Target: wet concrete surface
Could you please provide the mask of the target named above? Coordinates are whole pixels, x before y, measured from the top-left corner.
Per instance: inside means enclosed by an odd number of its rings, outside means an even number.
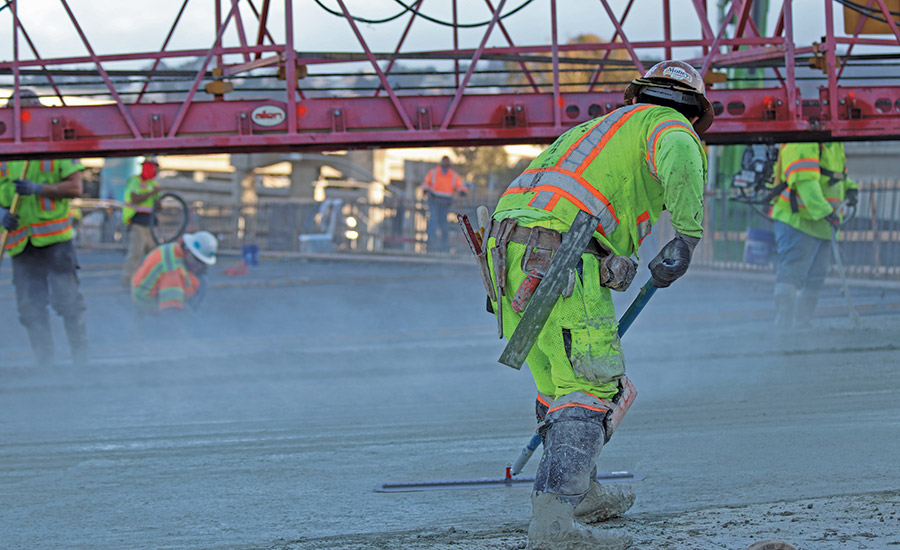
[[[118,254],[84,254],[82,284],[86,299],[93,360],[89,366],[71,367],[63,344],[55,366],[32,366],[24,330],[16,323],[7,263],[0,275],[0,308],[5,320],[0,339],[0,548],[131,548],[314,549],[523,548],[530,507],[527,488],[505,488],[382,494],[371,491],[376,482],[499,477],[532,434],[534,389],[529,375],[495,363],[502,350],[474,266],[356,261],[268,261],[241,277],[224,276],[227,259],[211,274],[211,289],[200,311],[149,323],[137,321],[128,296],[118,289]],[[624,339],[628,371],[640,395],[600,460],[600,470],[641,472],[636,505],[615,525],[633,533],[636,549],[745,548],[758,539],[781,537],[801,549],[890,548],[900,546],[900,436],[899,293],[895,285],[852,288],[863,315],[863,328],[853,329],[837,286],[826,288],[815,330],[776,334],[771,329],[771,280],[696,269],[670,288],[659,292]],[[635,290],[615,297],[621,313]],[[53,320],[56,341],[65,342],[58,318]],[[537,454],[523,472],[533,475]]]

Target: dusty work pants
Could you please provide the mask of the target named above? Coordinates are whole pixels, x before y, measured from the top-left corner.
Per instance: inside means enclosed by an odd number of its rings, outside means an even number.
[[[822,288],[832,261],[831,241],[814,237],[795,228],[788,224],[775,220],[773,225],[776,241],[776,282],[790,284],[800,290],[806,289],[816,292]]]
[[[28,331],[32,346],[39,360],[50,359],[54,353],[49,322],[48,304],[62,317],[73,355],[82,359],[87,348],[84,317],[86,306],[79,288],[79,282],[76,271],[78,266],[74,245],[71,240],[42,247],[35,247],[29,243],[23,251],[12,258],[13,279],[20,322]]]
[[[600,398],[612,399],[618,391],[618,380],[624,373],[624,362],[610,290],[600,285],[599,261],[591,254],[583,254],[572,295],[558,300],[526,359],[539,392],[555,399],[574,392],[585,392]],[[511,308],[511,299],[526,276],[521,266],[526,247],[522,244],[510,242],[507,247],[506,284],[505,295],[500,304],[492,303],[495,312],[502,306],[503,328],[504,336],[509,340],[522,317]],[[544,220],[541,225],[559,231],[568,231],[568,225],[552,220]],[[496,245],[494,237],[488,240],[489,249]]]
[[[127,254],[122,269],[121,282],[122,286],[129,289],[131,288],[132,278],[147,254],[156,246],[149,226],[137,224],[130,224],[128,231],[128,245]]]
[[[428,242],[427,246],[430,251],[434,251],[441,250],[445,251],[449,249],[449,230],[447,218],[452,201],[452,197],[447,197],[430,194],[428,200],[428,223],[427,228]]]

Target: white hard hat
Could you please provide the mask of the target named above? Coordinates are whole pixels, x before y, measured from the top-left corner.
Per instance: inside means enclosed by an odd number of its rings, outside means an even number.
[[[207,231],[201,231],[194,233],[184,233],[183,240],[187,249],[199,260],[208,265],[214,265],[216,262],[216,255],[218,246],[218,242],[215,236]]]

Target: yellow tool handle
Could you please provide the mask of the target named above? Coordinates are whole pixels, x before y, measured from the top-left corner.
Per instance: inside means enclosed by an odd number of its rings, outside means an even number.
[[[5,252],[7,240],[9,235],[9,231],[5,229],[3,231],[2,237],[0,237],[0,266],[2,266],[2,260]],[[10,210],[10,214],[16,214],[18,207],[20,196],[21,195],[15,194],[13,198]],[[20,179],[25,179],[30,161],[25,161]]]

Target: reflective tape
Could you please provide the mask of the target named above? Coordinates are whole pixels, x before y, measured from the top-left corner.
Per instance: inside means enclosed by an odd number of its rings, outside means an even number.
[[[599,153],[621,124],[633,114],[652,106],[645,104],[638,104],[624,107],[616,110],[604,117],[571,146],[569,150],[564,154],[556,164],[557,168],[581,174],[593,158]]]
[[[637,218],[638,244],[639,246],[641,242],[647,235],[650,234],[652,226],[650,220],[649,212],[646,211]]]
[[[795,161],[788,165],[785,171],[783,179],[786,181],[794,174],[798,172],[809,171],[819,174],[819,163],[818,159],[812,158],[803,158]]]
[[[30,225],[32,237],[48,237],[60,234],[70,230],[72,227],[70,218],[67,218],[32,224]]]
[[[558,194],[571,202],[580,209],[584,210],[600,219],[600,227],[604,235],[610,235],[618,226],[618,220],[612,211],[608,201],[602,194],[587,183],[582,183],[574,176],[550,169],[542,171],[527,171],[515,179],[503,195],[530,192]]]

